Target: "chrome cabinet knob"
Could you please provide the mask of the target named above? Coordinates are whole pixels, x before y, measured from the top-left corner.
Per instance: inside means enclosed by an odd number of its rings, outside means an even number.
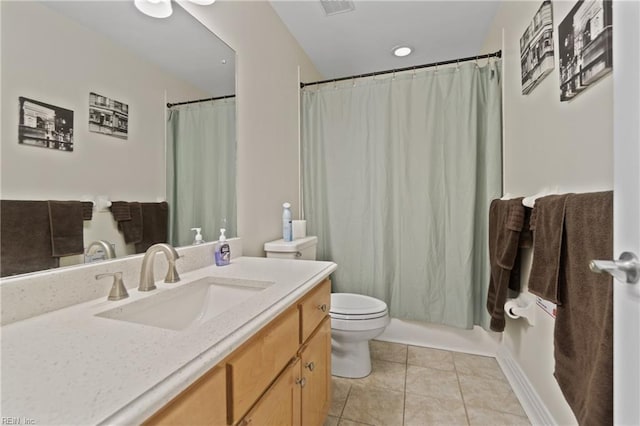
[[[306,367],[309,371],[313,371],[315,367],[315,365],[313,361],[310,362],[305,364],[305,369]]]
[[[323,305],[319,305],[318,308],[320,310],[323,312],[327,312],[327,305],[325,304],[321,304]]]
[[[302,377],[303,378],[297,378],[295,383],[301,387],[304,387],[306,384],[306,378]]]

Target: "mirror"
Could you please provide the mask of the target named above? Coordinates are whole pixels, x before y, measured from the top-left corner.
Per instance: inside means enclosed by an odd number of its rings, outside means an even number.
[[[166,142],[168,104],[235,94],[235,52],[177,4],[173,3],[173,14],[165,19],[151,18],[140,13],[131,1],[45,1],[41,2],[1,2],[2,156],[0,191],[4,200],[98,200],[156,202],[167,199]],[[132,244],[126,244],[109,209],[94,209],[92,220],[84,222],[84,247],[97,240],[106,240],[114,244],[117,257],[136,252]],[[84,255],[60,257],[60,267],[85,262]],[[21,125],[26,115],[37,134],[23,133]],[[205,236],[205,241],[217,240],[217,230],[211,229]]]

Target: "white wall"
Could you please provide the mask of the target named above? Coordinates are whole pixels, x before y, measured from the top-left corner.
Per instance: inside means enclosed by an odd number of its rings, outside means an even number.
[[[504,1],[501,5],[484,45],[483,52],[491,52],[501,48],[504,30],[503,66],[504,84],[504,192],[517,196],[531,195],[546,187],[559,187],[560,192],[583,192],[613,189],[613,87],[611,74],[604,78],[569,102],[560,102],[557,26],[574,5],[574,1],[553,1],[555,57],[555,68],[528,96],[521,95],[520,53],[519,40],[542,1]],[[554,417],[559,424],[575,424],[576,420],[565,401],[553,376],[553,332],[554,320],[542,310],[538,310],[536,327],[528,327],[521,322],[508,321],[504,334],[503,344],[509,348]],[[524,283],[528,275],[530,266],[524,268]]]
[[[77,200],[87,196],[106,195],[112,200],[156,201],[165,197],[165,91],[168,99],[196,99],[206,96],[203,92],[135,56],[107,39],[36,2],[1,2],[2,15],[2,128],[0,149],[1,159],[0,191],[3,199],[43,199]],[[19,95],[74,111],[74,152],[65,152],[18,144]],[[88,128],[89,92],[94,92],[129,104],[129,132],[127,140],[90,132]],[[123,239],[109,213],[95,213],[93,222],[85,222],[85,245],[99,237],[115,243],[118,256],[126,253]],[[77,259],[63,259],[62,264],[76,263]]]
[[[237,84],[238,154],[237,183],[238,187],[238,235],[242,237],[245,256],[264,256],[263,243],[282,237],[281,219],[283,202],[291,201],[295,219],[298,211],[298,109],[299,102],[298,66],[301,67],[301,81],[315,81],[321,78],[313,65],[267,1],[218,1],[207,8],[187,2],[179,2],[192,14],[236,51]]]

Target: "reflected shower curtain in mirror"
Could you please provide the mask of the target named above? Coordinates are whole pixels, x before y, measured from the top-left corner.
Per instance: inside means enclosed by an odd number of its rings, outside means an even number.
[[[470,328],[475,324],[489,325],[485,307],[489,276],[488,261],[488,215],[490,200],[501,195],[501,63],[493,60],[483,68],[469,63],[446,69],[431,69],[392,76],[360,79],[304,88],[302,95],[302,143],[304,208],[309,234],[319,236],[318,259],[335,261],[339,266],[334,276],[334,291],[360,293],[376,297],[387,302],[392,317]]]
[[[195,233],[189,229],[201,226],[205,242],[218,240],[220,227],[225,227],[223,220],[226,221],[227,236],[236,236],[236,141],[235,98],[203,102],[172,107],[168,111],[167,140],[167,197],[170,207],[169,241],[176,246],[188,245],[193,243]]]

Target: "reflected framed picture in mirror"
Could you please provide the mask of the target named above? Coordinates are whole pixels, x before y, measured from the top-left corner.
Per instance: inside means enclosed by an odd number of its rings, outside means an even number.
[[[112,136],[122,139],[128,139],[128,125],[129,109],[128,104],[91,92],[89,98],[89,131]]]
[[[19,144],[35,146],[63,151],[73,151],[73,122],[74,112],[71,110],[24,97],[19,97],[19,117],[18,140]]]

